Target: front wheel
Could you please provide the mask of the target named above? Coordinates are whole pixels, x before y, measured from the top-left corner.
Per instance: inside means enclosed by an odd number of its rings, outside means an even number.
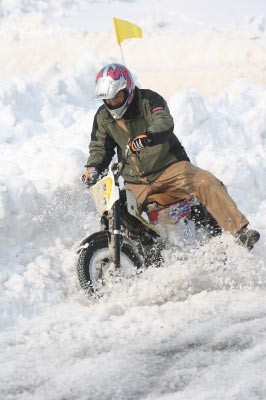
[[[114,265],[111,252],[108,245],[108,235],[104,232],[99,232],[99,234],[95,236],[90,240],[90,237],[87,242],[87,247],[84,246],[80,253],[77,266],[77,271],[80,285],[83,290],[87,292],[91,291],[92,292],[97,291],[103,287],[109,279],[110,280],[117,272],[124,277],[129,277],[135,275],[137,270],[141,268],[143,264],[141,257],[133,248],[129,243],[123,243],[121,246],[121,266],[119,271],[116,271]]]

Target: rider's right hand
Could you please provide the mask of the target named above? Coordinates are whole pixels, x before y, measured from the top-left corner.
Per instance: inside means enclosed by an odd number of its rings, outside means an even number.
[[[86,171],[83,173],[82,178],[82,182],[87,185],[90,186],[94,185],[97,181],[99,176],[99,173],[95,167],[88,167]]]

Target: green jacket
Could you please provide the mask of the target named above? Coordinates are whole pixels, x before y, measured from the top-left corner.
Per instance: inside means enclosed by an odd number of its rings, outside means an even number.
[[[125,114],[122,122],[126,127],[121,127],[121,120],[115,121],[103,104],[97,111],[94,120],[91,136],[91,141],[89,146],[90,154],[87,162],[87,166],[95,166],[100,172],[108,167],[117,147],[118,159],[123,156],[128,141],[145,132],[148,136],[151,142],[149,146],[141,150],[137,155],[131,156],[128,159],[122,175],[126,182],[136,183],[151,182],[155,180],[167,167],[176,162],[185,160],[190,161],[183,147],[173,132],[174,123],[166,102],[160,95],[150,90],[136,88],[135,96],[129,108]]]

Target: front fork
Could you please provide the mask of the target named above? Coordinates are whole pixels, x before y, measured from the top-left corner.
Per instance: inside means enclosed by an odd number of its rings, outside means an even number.
[[[113,256],[113,260],[114,264],[116,270],[120,268],[120,256],[121,238],[120,231],[121,227],[120,214],[120,199],[116,200],[113,206],[113,219],[110,245]]]

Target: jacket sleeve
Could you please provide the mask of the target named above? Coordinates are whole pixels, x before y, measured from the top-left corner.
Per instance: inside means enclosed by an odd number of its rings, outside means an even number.
[[[145,105],[147,108],[146,112],[148,116],[149,125],[146,131],[150,140],[150,145],[160,144],[168,140],[173,135],[174,125],[173,117],[171,115],[167,104],[163,97],[157,93],[150,90],[147,90],[144,95]]]
[[[116,144],[115,142],[105,129],[104,125],[101,121],[100,114],[100,108],[95,115],[92,130],[91,137],[91,141],[89,145],[89,152],[90,152],[86,167],[95,167],[101,172],[108,167],[115,153]]]

